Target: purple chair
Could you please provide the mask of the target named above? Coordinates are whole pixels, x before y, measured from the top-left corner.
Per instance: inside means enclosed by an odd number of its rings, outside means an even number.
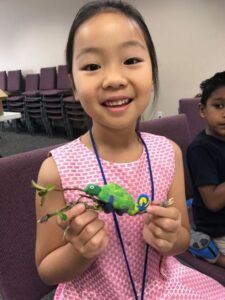
[[[6,71],[0,71],[0,89],[4,91],[8,90],[7,89],[7,75]],[[6,110],[7,110],[7,101],[3,101],[3,109]]]
[[[21,70],[15,70],[13,71],[8,71],[7,89],[8,94],[13,96],[14,95],[20,95],[24,88],[24,78],[23,78]]]
[[[182,151],[184,164],[185,180],[185,185],[186,195],[187,199],[192,197],[193,193],[191,182],[188,170],[186,163],[186,152],[189,145],[191,141],[191,137],[190,130],[188,124],[187,117],[183,114],[173,116],[156,119],[144,122],[140,124],[140,130],[145,132],[149,132],[155,134],[165,136],[170,139],[177,143],[180,147]]]
[[[69,79],[66,65],[59,65],[58,68],[57,79],[56,88],[53,89],[53,88],[47,91],[42,91],[42,95],[46,96],[44,97],[57,96],[68,96],[72,95],[72,88],[71,83]]]
[[[196,135],[205,128],[206,123],[205,119],[200,117],[199,112],[198,106],[200,101],[200,98],[185,98],[179,100],[179,105],[178,112],[181,113],[185,113],[187,117],[191,133],[192,139],[193,140]]]
[[[23,78],[21,70],[16,70],[14,71],[9,71],[8,73],[7,88],[8,97],[6,101],[7,101],[7,109],[8,111],[19,112],[22,114],[22,119],[16,120],[17,121],[12,121],[14,124],[17,131],[19,124],[23,129],[24,125],[24,118],[25,120],[24,113],[24,98],[21,94],[24,89],[24,78]]]
[[[7,104],[9,112],[10,111],[14,111],[24,113],[24,100],[23,102],[24,97],[21,94],[23,90],[24,86],[24,80],[22,75],[21,70],[17,70],[13,71],[8,71],[7,91],[9,95],[7,99]]]
[[[42,95],[47,95],[51,94],[52,91],[55,90],[56,86],[56,67],[47,67],[45,68],[41,68],[40,71],[40,85],[39,87],[41,96]]]
[[[36,227],[35,204],[35,193],[31,186],[31,179],[36,180],[39,168],[43,160],[47,157],[47,153],[56,146],[52,146],[2,158],[0,160],[0,190],[2,196],[0,202],[0,210],[1,214],[0,223],[0,293],[4,300],[39,300],[55,287],[45,285],[40,279],[36,269],[35,260],[35,243]]]
[[[182,151],[184,160],[184,167],[185,183],[186,193],[187,199],[193,197],[193,192],[186,163],[186,151],[189,144],[191,140],[191,136],[188,122],[186,114],[179,114],[179,115],[161,118],[144,122],[140,124],[140,130],[143,131],[165,136],[177,143],[180,147]],[[225,269],[216,265],[211,264],[206,261],[195,257],[187,251],[177,256],[178,260],[179,260],[186,265],[193,268],[206,275],[213,278],[225,286]],[[191,212],[189,214],[191,217]]]
[[[39,85],[40,75],[38,74],[27,74],[25,80],[25,91],[21,94],[24,96],[25,110],[25,118],[28,130],[30,134],[33,134],[35,130],[34,127],[34,119],[38,116],[41,120],[42,116],[42,108],[41,97],[39,93]]]
[[[62,104],[62,97],[60,96],[54,96],[48,97],[50,96],[45,96],[42,98],[44,114],[47,121],[50,126],[50,136],[52,136],[53,132],[53,127],[57,127],[56,126],[64,128],[67,136],[70,137],[70,135],[69,124],[65,114],[64,108]]]
[[[38,74],[27,74],[25,80],[25,91],[21,94],[28,97],[36,96],[39,96],[39,85],[40,75]]]
[[[67,97],[63,97],[63,105],[65,109],[66,117],[68,122],[69,130],[69,137],[72,138],[74,137],[74,130],[72,129],[76,129],[79,131],[78,134],[79,135],[87,130],[88,124],[88,117],[86,113],[79,102],[75,100],[73,96],[69,96]]]
[[[25,103],[25,115],[28,129],[31,135],[35,133],[35,126],[39,125],[43,126],[47,135],[51,136],[51,128],[50,124],[47,119],[44,111],[42,97],[41,93],[45,91],[44,88],[49,89],[55,86],[55,74],[56,70],[55,66],[50,68],[41,68],[41,76],[38,74],[30,74],[26,76],[26,80],[25,84],[26,88],[25,92],[23,94],[25,97],[24,101]],[[41,91],[41,87],[43,90]]]
[[[66,133],[68,137],[70,136],[69,127],[64,110],[62,103],[62,97],[65,95],[72,95],[72,90],[67,72],[66,66],[61,65],[58,67],[57,84],[58,85],[49,87],[49,89],[43,89],[40,84],[40,94],[42,97],[43,109],[45,117],[49,125],[49,129],[50,137],[53,133],[53,127],[59,126],[64,128]],[[52,82],[56,75],[55,68],[54,70],[49,68],[41,69],[41,77],[44,72],[49,72],[48,77],[52,78]],[[54,72],[54,77],[53,75]]]
[[[7,75],[6,71],[0,71],[0,89],[4,91],[8,90],[7,89]]]
[[[60,65],[58,66],[57,83],[57,89],[59,90],[59,94],[64,96],[68,96],[72,95],[72,88],[71,81],[69,79],[66,65]]]

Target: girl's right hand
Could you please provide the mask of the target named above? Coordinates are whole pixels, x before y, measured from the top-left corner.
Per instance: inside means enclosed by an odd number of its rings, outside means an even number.
[[[108,239],[107,234],[105,228],[105,223],[98,218],[98,213],[93,210],[86,210],[83,204],[78,204],[75,206],[66,213],[68,219],[67,221],[63,221],[58,218],[57,221],[58,224],[64,231],[63,237],[65,241],[71,243],[74,248],[81,256],[87,259],[94,259],[98,257],[105,249],[108,243]]]

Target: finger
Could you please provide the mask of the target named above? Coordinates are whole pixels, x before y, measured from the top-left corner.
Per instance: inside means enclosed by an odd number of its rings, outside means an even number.
[[[76,205],[64,214],[68,215],[67,216],[67,220],[65,221],[61,220],[58,216],[56,220],[58,225],[64,230],[65,230],[70,223],[72,219],[81,214],[85,211],[85,206],[82,204],[78,204]]]
[[[91,222],[92,223],[87,224],[79,235],[79,243],[82,245],[86,244],[91,240],[97,235],[99,231],[103,230],[105,226],[105,224],[102,220],[98,219],[95,220]]]
[[[90,210],[85,210],[84,212],[77,216],[72,219],[70,223],[70,230],[71,234],[72,234],[76,236],[80,234],[84,229],[87,225],[98,219],[98,214],[96,211]]]
[[[180,221],[179,217],[177,220],[166,218],[157,217],[153,217],[151,220],[152,223],[154,223],[154,225],[162,229],[163,231],[168,232],[175,232],[179,226],[180,222]]]
[[[149,213],[155,216],[162,217],[164,217],[176,220],[179,216],[179,212],[177,208],[173,207],[166,207],[168,208],[157,206],[149,206],[147,209],[147,213]]]
[[[171,242],[161,238],[156,237],[152,232],[148,230],[144,230],[143,232],[143,236],[146,242],[151,246],[161,253],[165,253],[170,250],[172,246],[171,247]]]
[[[174,238],[174,234],[175,236],[176,232],[169,232],[164,230],[155,224],[153,223],[151,223],[148,227],[153,236],[157,239],[161,239],[163,240],[170,241]]]
[[[144,224],[148,225],[151,221],[152,223],[152,221],[154,217],[152,214],[148,213],[147,212],[144,216]]]
[[[91,239],[85,244],[81,250],[81,254],[83,251],[83,255],[87,256],[90,258],[95,256],[101,253],[106,247],[108,243],[108,238],[105,230],[103,229],[102,229],[95,234],[92,239]]]
[[[156,238],[154,238],[153,241],[153,247],[159,252],[163,254],[164,253],[166,253],[171,250],[172,246],[171,242],[164,239]]]

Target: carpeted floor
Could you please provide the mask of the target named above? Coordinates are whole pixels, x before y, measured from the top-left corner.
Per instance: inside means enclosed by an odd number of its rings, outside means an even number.
[[[24,152],[53,145],[61,144],[63,143],[70,142],[66,135],[64,129],[59,127],[54,129],[54,133],[52,137],[48,137],[45,133],[42,128],[37,128],[35,135],[31,135],[23,128],[21,128],[16,132],[15,128],[9,124],[5,123],[3,128],[0,131],[0,154],[2,157]],[[74,138],[78,137],[82,133],[77,130],[74,134]]]

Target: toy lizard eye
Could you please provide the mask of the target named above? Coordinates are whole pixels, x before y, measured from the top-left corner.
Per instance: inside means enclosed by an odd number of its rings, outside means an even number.
[[[94,189],[94,185],[90,185],[90,189]]]

